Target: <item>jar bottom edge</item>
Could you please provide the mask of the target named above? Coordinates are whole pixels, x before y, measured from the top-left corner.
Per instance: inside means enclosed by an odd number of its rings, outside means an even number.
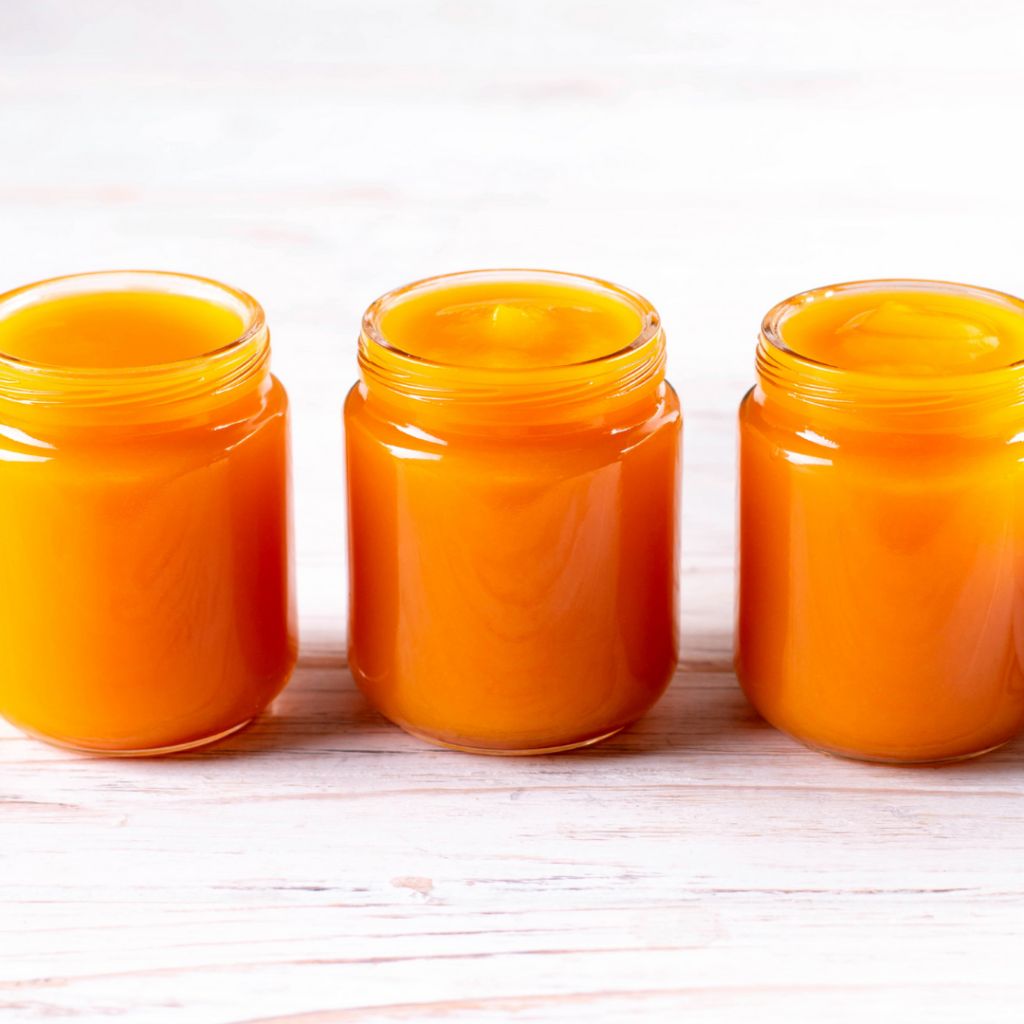
[[[588,747],[599,743],[621,732],[627,726],[621,726],[599,736],[562,745],[528,749],[505,749],[478,747],[441,740],[400,723],[396,723],[408,734],[433,745],[470,754],[506,757],[522,757],[561,753]]]
[[[977,751],[955,755],[917,759],[908,759],[877,757],[862,754],[840,751],[817,745],[790,733],[784,734],[809,749],[822,754],[850,761],[896,767],[938,766],[957,763],[981,757],[1005,745],[1010,739],[1004,740]]]
[[[82,746],[56,739],[15,722],[11,723],[27,736],[58,748],[93,757],[108,758],[132,758],[157,757],[187,752],[211,745],[240,731],[252,723],[255,718],[251,718],[216,734],[179,744],[155,748],[123,750],[112,750]]]

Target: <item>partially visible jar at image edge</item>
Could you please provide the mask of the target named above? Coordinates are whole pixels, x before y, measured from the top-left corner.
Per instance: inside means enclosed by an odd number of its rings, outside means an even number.
[[[246,725],[281,691],[296,662],[297,642],[292,554],[288,401],[283,387],[269,372],[270,337],[261,307],[244,293],[209,280],[179,274],[133,271],[86,274],[46,281],[0,296],[0,688],[0,713],[29,734],[81,751],[123,755],[162,754],[206,744]]]
[[[740,404],[739,559],[735,666],[746,697],[771,724],[814,748],[855,758],[892,763],[942,762],[982,754],[1021,733],[1024,722],[1024,301],[1000,293],[941,281],[860,281],[802,293],[776,306],[764,319],[757,351],[757,384]]]
[[[350,545],[350,665],[357,683],[373,705],[401,728],[435,743],[479,753],[518,754],[569,749],[599,741],[639,719],[662,694],[676,666],[681,412],[676,394],[664,379],[665,339],[655,308],[632,292],[589,278],[539,271],[481,271],[425,280],[384,296],[368,308],[359,342],[360,377],[345,405]],[[531,331],[545,331],[548,311],[592,307],[620,314],[626,335],[586,359],[537,346],[533,356]],[[443,357],[422,349],[415,328],[395,326],[418,303],[435,304],[441,318],[467,316],[465,331]],[[472,346],[491,330],[515,340],[489,364]],[[571,337],[554,333],[551,346],[570,345]]]

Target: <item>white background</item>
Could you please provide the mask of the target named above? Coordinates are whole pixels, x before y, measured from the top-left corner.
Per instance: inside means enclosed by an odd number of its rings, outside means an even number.
[[[0,289],[59,274],[121,266],[181,270],[218,278],[248,290],[265,305],[273,333],[276,370],[294,397],[301,608],[306,629],[342,630],[345,608],[340,403],[354,375],[354,345],[360,314],[373,298],[394,286],[432,274],[488,266],[533,266],[593,273],[639,290],[659,306],[671,340],[669,373],[691,411],[734,403],[752,380],[752,350],[760,317],[777,301],[807,287],[870,276],[934,276],[1024,293],[1024,14],[1019,0],[803,2],[541,0],[448,0],[434,3],[324,0],[2,0],[0,18]],[[707,530],[728,550],[729,482],[705,483],[728,521],[696,523],[694,479],[687,478],[687,558],[699,564]],[[728,623],[729,570],[722,566],[710,598],[687,597],[688,621]],[[688,442],[692,463],[728,457],[721,444],[707,449],[698,416]]]

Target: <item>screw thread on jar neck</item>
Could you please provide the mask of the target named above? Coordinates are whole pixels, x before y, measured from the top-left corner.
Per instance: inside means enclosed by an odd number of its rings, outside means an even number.
[[[780,303],[764,316],[756,356],[759,399],[767,398],[797,410],[802,409],[848,427],[911,432],[986,431],[1003,422],[1016,422],[1024,416],[1024,363],[1015,363],[982,372],[920,376],[888,374],[834,366],[796,353],[785,343],[784,322],[808,300],[828,301],[831,296],[859,290],[935,290],[1024,307],[1018,299],[988,290],[940,282],[909,280],[858,281],[802,293]]]
[[[536,425],[576,422],[596,416],[612,414],[644,399],[663,382],[665,369],[665,338],[657,311],[639,295],[595,279],[551,272],[510,270],[473,272],[425,280],[387,294],[370,306],[363,318],[358,355],[361,379],[369,393],[388,403],[416,409],[420,415],[454,424],[483,426]],[[610,295],[637,311],[641,325],[640,333],[627,345],[607,355],[575,364],[510,368],[441,364],[403,351],[387,339],[380,323],[392,305],[415,292],[505,279],[566,285]]]
[[[269,371],[270,337],[261,306],[247,294],[214,281],[188,275],[149,271],[111,271],[57,278],[32,284],[0,296],[0,320],[29,307],[71,297],[102,293],[133,292],[179,295],[206,301],[237,314],[243,330],[231,343],[197,357],[163,364],[119,367],[60,366],[29,361],[0,352],[0,416],[17,419],[25,415],[69,425],[108,425],[176,419],[235,400],[250,386],[255,386]]]

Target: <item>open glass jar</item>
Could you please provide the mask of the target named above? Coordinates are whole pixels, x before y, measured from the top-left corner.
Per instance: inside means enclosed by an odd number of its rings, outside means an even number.
[[[815,748],[854,757],[887,762],[932,762],[972,756],[1003,743],[1024,729],[1024,336],[1024,302],[1000,293],[959,285],[922,281],[865,281],[800,294],[775,307],[764,320],[757,352],[757,384],[740,405],[740,555],[736,666],[743,689],[755,708],[771,723]]]
[[[437,743],[481,753],[515,754],[561,750],[596,742],[634,722],[659,698],[677,663],[677,564],[681,415],[676,394],[664,380],[665,340],[657,312],[633,292],[594,279],[539,271],[483,271],[430,279],[385,295],[368,309],[359,342],[360,378],[345,403],[351,575],[349,658],[354,677],[372,704],[407,731]]]
[[[109,754],[160,754],[205,744],[244,726],[283,688],[295,663],[297,644],[292,576],[288,410],[284,388],[269,372],[269,334],[261,307],[248,295],[215,282],[183,275],[148,272],[110,272],[49,280],[0,296],[0,673],[0,712],[23,730],[67,747]]]

